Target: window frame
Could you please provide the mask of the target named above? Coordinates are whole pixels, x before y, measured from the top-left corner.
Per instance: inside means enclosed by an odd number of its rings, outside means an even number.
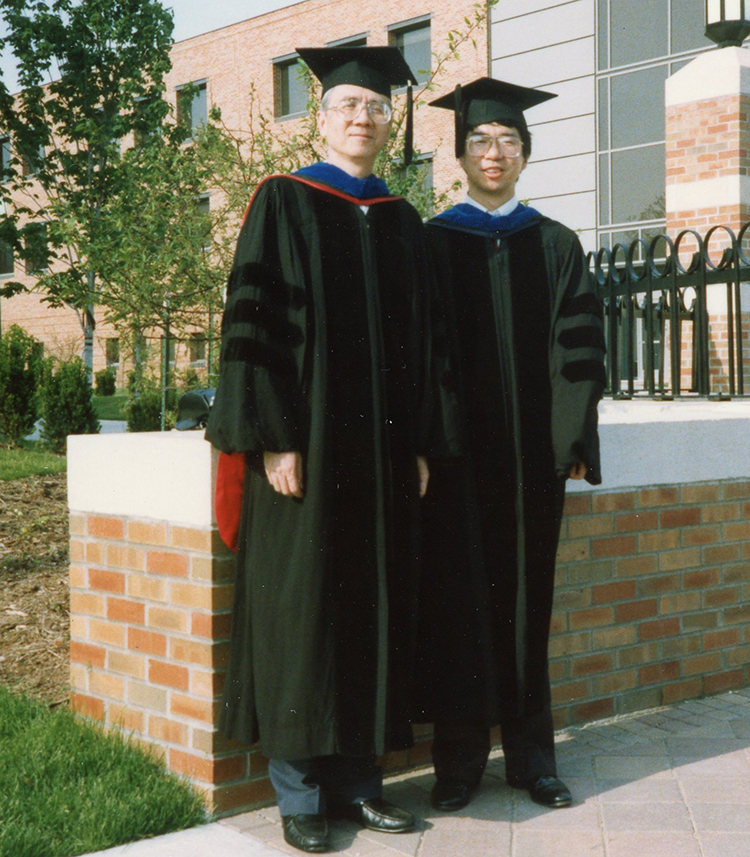
[[[274,121],[284,121],[293,120],[306,115],[307,96],[305,100],[305,108],[285,113],[284,108],[284,72],[294,66],[299,67],[300,58],[297,52],[272,59],[273,71]],[[287,100],[291,101],[291,97],[287,94]]]

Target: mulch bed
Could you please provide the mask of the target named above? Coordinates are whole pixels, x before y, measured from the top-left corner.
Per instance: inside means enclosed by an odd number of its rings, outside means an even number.
[[[0,683],[51,704],[66,702],[69,690],[69,655],[68,516],[65,473],[0,482]]]

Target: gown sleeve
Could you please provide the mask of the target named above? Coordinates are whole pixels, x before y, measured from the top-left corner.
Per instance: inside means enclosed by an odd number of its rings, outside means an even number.
[[[227,290],[227,297],[222,323],[221,365],[216,395],[207,426],[206,439],[224,453],[303,450],[306,444],[307,424],[303,387],[304,360],[306,339],[306,287],[299,224],[302,215],[300,198],[289,180],[275,178],[260,185],[249,207],[239,238]]]
[[[605,346],[601,304],[595,292],[593,279],[588,270],[579,240],[571,231],[560,226],[560,234],[554,235],[544,248],[552,282],[557,284],[550,343],[550,361],[552,396],[552,437],[556,471],[559,477],[566,477],[576,463],[581,461],[587,465],[586,480],[592,484],[601,484],[597,405],[602,396],[606,381],[604,365]]]

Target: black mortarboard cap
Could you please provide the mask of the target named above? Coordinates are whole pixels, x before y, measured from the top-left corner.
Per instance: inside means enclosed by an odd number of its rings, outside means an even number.
[[[439,107],[455,111],[456,122],[455,127],[456,134],[455,145],[457,158],[463,154],[466,133],[471,128],[485,123],[498,122],[521,129],[527,129],[524,111],[534,106],[557,96],[553,93],[517,85],[487,77],[482,77],[464,86],[458,85],[453,92],[431,102],[430,106]]]
[[[393,46],[355,47],[340,46],[319,48],[296,48],[296,52],[322,84],[323,94],[337,85],[346,84],[361,86],[390,98],[392,86],[408,86],[405,149],[404,159],[407,164],[411,161],[413,144],[412,139],[412,123],[411,84],[416,83],[417,79],[398,48]]]

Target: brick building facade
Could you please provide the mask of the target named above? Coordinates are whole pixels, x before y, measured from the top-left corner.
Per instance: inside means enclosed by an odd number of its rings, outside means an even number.
[[[439,61],[448,51],[448,34],[467,31],[466,18],[473,21],[477,10],[473,0],[459,0],[450,4],[427,0],[385,0],[372,6],[353,0],[304,0],[299,3],[176,43],[171,50],[172,69],[166,78],[167,97],[178,116],[195,124],[204,120],[212,106],[219,107],[226,126],[242,137],[250,123],[251,90],[255,91],[264,114],[271,119],[270,132],[291,135],[304,114],[305,99],[297,78],[295,47],[341,44],[400,45],[422,82],[429,78],[429,65],[436,74],[434,95],[427,91],[419,98],[415,118],[415,146],[430,167],[432,181],[437,190],[446,190],[460,176],[453,154],[452,113],[427,108],[423,103],[464,81],[487,74],[489,57],[487,28],[475,28],[459,49],[460,57]],[[50,308],[34,293],[0,300],[0,321],[3,330],[16,323],[44,343],[48,351],[64,359],[80,353],[84,333],[74,310]],[[119,347],[118,331],[104,323],[100,311],[95,338],[94,370],[115,363],[119,384],[125,384],[124,355]],[[176,349],[178,362],[190,364],[189,348],[183,343]],[[31,286],[34,280],[17,268],[14,277]],[[187,84],[194,84],[196,89],[184,90]]]

